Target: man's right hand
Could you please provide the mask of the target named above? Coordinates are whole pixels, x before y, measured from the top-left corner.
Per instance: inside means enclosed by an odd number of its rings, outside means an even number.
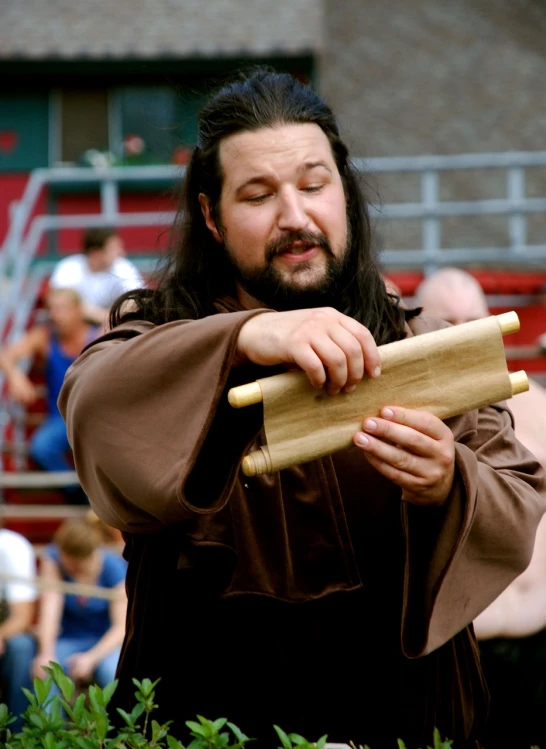
[[[251,318],[241,329],[238,340],[238,354],[257,365],[270,366],[281,364],[295,365],[305,372],[314,387],[319,388],[327,384],[327,391],[331,396],[341,391],[352,392],[365,374],[376,378],[380,373],[380,358],[377,346],[369,330],[356,321],[332,308],[318,308],[283,312],[264,313]]]
[[[32,405],[37,399],[38,395],[35,387],[27,376],[20,370],[16,369],[9,375],[8,386],[9,395],[17,402],[25,406]]]

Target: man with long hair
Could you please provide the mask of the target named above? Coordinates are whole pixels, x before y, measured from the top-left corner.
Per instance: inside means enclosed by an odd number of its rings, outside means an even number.
[[[155,288],[127,293],[112,308],[110,332],[85,352],[69,372],[60,398],[82,483],[101,519],[125,533],[129,613],[119,672],[118,705],[131,705],[132,677],[161,678],[156,697],[164,718],[175,721],[174,732],[183,735],[185,718],[226,716],[266,746],[273,741],[272,723],[314,739],[326,732],[330,741],[353,741],[379,749],[393,746],[398,735],[412,748],[430,741],[434,725],[462,746],[473,747],[486,711],[486,694],[470,622],[530,561],[535,528],[544,512],[543,475],[534,458],[515,440],[505,407],[487,408],[444,422],[429,414],[394,406],[363,422],[351,449],[271,475],[246,478],[239,471],[243,455],[262,442],[260,406],[236,411],[226,403],[229,387],[296,366],[305,372],[313,385],[331,395],[352,391],[364,376],[381,378],[378,345],[442,326],[400,307],[386,289],[374,256],[367,203],[332,112],[313,91],[286,74],[259,71],[233,80],[212,97],[200,112],[198,140],[186,172],[174,250]]]

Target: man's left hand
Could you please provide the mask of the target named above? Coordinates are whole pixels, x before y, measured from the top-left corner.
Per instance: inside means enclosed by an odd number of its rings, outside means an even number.
[[[381,417],[367,418],[363,423],[363,431],[355,434],[354,443],[364,451],[369,462],[383,475],[402,488],[402,500],[421,505],[442,505],[450,493],[454,478],[455,458],[454,438],[450,429],[438,418],[430,413],[398,407],[386,407],[381,410]]]

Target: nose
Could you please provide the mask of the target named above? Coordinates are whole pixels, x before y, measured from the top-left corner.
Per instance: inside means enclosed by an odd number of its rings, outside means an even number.
[[[278,228],[284,231],[300,231],[306,228],[309,222],[309,218],[305,210],[304,198],[298,194],[297,190],[287,188],[279,194],[279,201]]]

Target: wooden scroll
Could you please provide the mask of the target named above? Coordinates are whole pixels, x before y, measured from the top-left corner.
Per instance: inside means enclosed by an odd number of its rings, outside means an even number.
[[[376,380],[365,376],[353,393],[330,396],[324,391],[312,387],[305,373],[298,371],[291,371],[231,389],[228,394],[229,403],[236,408],[264,401],[264,422],[267,444],[244,458],[242,468],[245,475],[250,476],[272,472],[312,460],[349,447],[364,418],[379,415],[381,408],[389,404],[427,411],[443,419],[507,399],[529,388],[525,371],[508,374],[502,336],[519,330],[519,319],[514,311],[390,343],[379,347],[382,373]]]

